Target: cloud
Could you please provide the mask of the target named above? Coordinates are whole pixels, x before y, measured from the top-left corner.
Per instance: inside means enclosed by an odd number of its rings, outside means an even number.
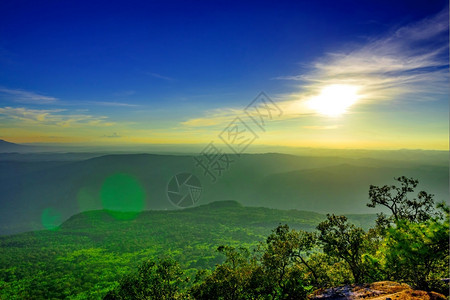
[[[223,109],[216,109],[208,111],[202,117],[194,118],[189,119],[181,123],[181,125],[189,127],[206,127],[220,125],[224,125],[231,121],[237,116],[243,114],[243,110],[233,109],[235,108],[227,108]]]
[[[121,91],[113,93],[113,96],[120,97],[128,97],[136,94],[136,91],[132,90],[124,90],[126,91]]]
[[[64,101],[60,99],[54,97],[46,96],[32,92],[19,89],[11,89],[3,87],[0,87],[0,99],[4,99],[18,103],[31,104],[48,104],[71,105],[95,105],[100,106],[123,107],[138,107],[139,105],[130,103],[113,101]],[[135,93],[134,91],[126,91],[121,94],[121,96],[131,95]]]
[[[115,123],[107,122],[107,117],[103,116],[95,116],[83,114],[64,114],[65,109],[30,109],[22,107],[14,108],[16,107],[2,107],[0,110],[0,116],[15,121],[19,121],[21,125],[36,126],[43,125],[47,126],[68,127],[95,126],[110,126]]]
[[[299,84],[297,90],[288,94],[272,95],[272,99],[276,101],[283,113],[279,120],[285,120],[316,115],[318,113],[307,104],[309,100],[319,95],[324,87],[337,84],[353,85],[358,87],[358,93],[361,103],[377,103],[381,101],[418,100],[435,100],[437,96],[448,95],[448,12],[445,10],[438,14],[418,22],[397,28],[382,36],[367,39],[366,43],[358,45],[344,51],[328,53],[309,65],[304,73],[298,75],[277,77],[273,79],[294,81]],[[243,110],[228,108],[224,108],[206,112],[204,116],[190,119],[181,123],[182,125],[195,127],[220,125],[225,126],[231,118],[241,114]],[[306,126],[305,128],[321,130],[338,128],[336,126]]]
[[[80,102],[80,104],[86,104],[102,106],[123,107],[137,107],[140,105],[134,104],[121,102],[117,102],[99,101],[87,101],[85,102]]]
[[[104,135],[101,137],[110,138],[119,138],[122,136],[120,135],[115,132],[112,133],[114,134],[108,135]]]
[[[220,126],[224,127],[235,118],[239,116],[244,122],[248,122],[252,125],[254,121],[245,114],[244,110],[245,106],[241,108],[223,108],[206,111],[203,116],[195,118],[191,118],[181,123],[181,125],[189,127],[203,127]],[[293,100],[286,100],[286,97],[278,101],[274,101],[283,114],[274,116],[270,122],[277,120],[284,120],[313,115],[316,113],[303,101],[298,101],[300,95],[295,95]],[[263,108],[259,111],[265,120],[269,120],[266,112]],[[270,99],[274,100],[276,99],[272,98]]]
[[[431,100],[436,99],[436,95],[443,95],[448,94],[448,11],[446,10],[416,23],[404,26],[392,31],[388,35],[370,39],[364,44],[347,51],[329,53],[311,65],[309,72],[300,75],[279,77],[275,79],[299,81],[301,91],[289,96],[288,98],[296,97],[303,98],[316,94],[324,87],[333,84],[350,84],[360,87],[361,95],[366,103],[387,100],[397,100],[401,97],[411,100]]]
[[[173,78],[161,75],[161,74],[149,72],[146,72],[146,74],[151,76],[155,78],[162,79],[167,81],[171,81],[175,80]]]
[[[50,104],[54,103],[58,101],[58,99],[54,97],[46,96],[32,92],[19,89],[10,89],[2,87],[0,87],[0,97],[2,93],[3,95],[2,99],[3,98],[9,99],[15,102],[23,103],[42,104]]]
[[[315,125],[311,126],[304,126],[302,127],[306,129],[321,130],[325,130],[336,129],[341,126],[339,125],[330,125],[322,126],[318,125]]]

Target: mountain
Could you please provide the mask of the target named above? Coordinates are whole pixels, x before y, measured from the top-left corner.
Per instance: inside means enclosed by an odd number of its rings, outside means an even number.
[[[132,185],[129,190],[142,196],[144,203],[137,203],[139,209],[166,210],[176,209],[168,200],[167,187],[174,175],[186,172],[191,173],[198,177],[202,188],[201,197],[197,205],[224,200],[235,200],[247,206],[261,206],[273,208],[307,210],[325,213],[370,213],[374,211],[367,207],[369,185],[395,184],[394,177],[405,176],[417,178],[420,182],[419,188],[435,194],[437,200],[448,199],[448,163],[428,165],[420,161],[412,162],[370,159],[356,159],[337,157],[313,157],[268,153],[264,154],[244,154],[239,157],[231,156],[233,161],[228,169],[222,170],[222,175],[214,182],[196,165],[192,156],[183,155],[129,154],[106,155],[97,157],[89,156],[68,160],[60,159],[71,155],[59,156],[53,162],[47,153],[40,162],[38,153],[33,155],[33,160],[29,161],[29,155],[23,155],[24,159],[20,161],[20,156],[15,155],[13,159],[0,155],[0,234],[9,234],[45,228],[44,220],[51,211],[56,223],[63,221],[80,212],[108,208],[105,198],[107,194],[120,196],[120,189],[113,192],[117,186]],[[130,211],[128,199],[124,196],[121,203],[114,203]]]
[[[29,146],[17,144],[5,141],[0,139],[0,153],[22,152],[24,152],[30,151],[34,148],[31,146]]]
[[[86,212],[72,216],[58,228],[54,230],[38,231],[0,237],[0,299],[58,299],[65,298],[88,299],[100,299],[110,289],[116,285],[115,281],[131,271],[144,260],[160,257],[173,257],[194,275],[198,268],[212,268],[223,261],[223,256],[216,251],[218,246],[225,245],[254,248],[279,224],[288,224],[291,228],[313,230],[318,223],[325,219],[324,215],[312,212],[293,210],[279,210],[260,207],[245,207],[234,201],[221,201],[182,210],[162,211],[143,211],[139,216],[102,210]],[[373,226],[376,215],[348,215],[350,221],[365,228]]]
[[[348,164],[340,164],[334,166],[286,172],[268,175],[263,180],[254,197],[259,200],[261,205],[269,206],[273,199],[277,199],[278,208],[285,209],[294,206],[302,209],[323,212],[335,212],[339,213],[367,211],[369,185],[390,185],[395,183],[392,177],[398,177],[402,175],[419,179],[420,183],[416,191],[424,190],[435,194],[437,202],[448,199],[447,191],[449,182],[448,167],[426,166],[406,167],[402,166],[382,167],[375,167],[359,166]]]

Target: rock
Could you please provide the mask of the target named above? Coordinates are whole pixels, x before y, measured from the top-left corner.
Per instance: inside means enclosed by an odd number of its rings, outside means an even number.
[[[388,281],[384,281],[380,282],[376,282],[371,284],[357,285],[348,285],[334,288],[318,290],[307,297],[312,300],[328,300],[359,299],[382,300],[404,300],[408,299],[415,300],[446,300],[446,297],[440,294],[433,292],[426,292],[412,289],[409,285]]]

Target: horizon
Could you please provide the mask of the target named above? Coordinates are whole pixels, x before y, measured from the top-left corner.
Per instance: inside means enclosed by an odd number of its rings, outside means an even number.
[[[0,138],[0,142],[5,142],[12,145],[22,146],[39,147],[38,150],[32,151],[33,148],[22,151],[2,152],[0,148],[0,153],[36,154],[57,152],[55,153],[86,152],[92,152],[116,154],[164,154],[166,153],[171,154],[176,153],[193,155],[197,155],[206,145],[202,143],[180,144],[124,144],[104,145],[72,143],[47,143],[43,142],[15,143]],[[400,148],[335,148],[323,146],[322,147],[281,146],[262,144],[247,148],[244,154],[275,154],[298,155],[305,155],[309,150],[311,156],[321,156],[330,151],[341,151],[340,156],[344,151],[364,153],[376,152],[428,152],[447,153],[447,150],[443,149]],[[219,147],[226,153],[234,153],[223,145]],[[181,151],[184,147],[186,150]]]

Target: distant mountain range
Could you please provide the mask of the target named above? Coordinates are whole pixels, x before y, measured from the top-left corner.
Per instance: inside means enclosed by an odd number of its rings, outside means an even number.
[[[6,153],[21,152],[25,152],[32,151],[33,147],[31,146],[22,145],[9,142],[0,139],[0,153]]]
[[[126,154],[94,157],[90,154],[83,155],[66,153],[54,160],[46,154],[39,160],[40,154],[32,154],[33,160],[29,160],[30,155],[23,155],[24,160],[20,159],[21,155],[0,154],[0,235],[42,229],[44,214],[50,210],[62,221],[81,211],[104,209],[104,204],[101,199],[102,189],[108,179],[117,174],[124,174],[132,178],[144,195],[143,209],[170,210],[175,208],[167,199],[167,185],[174,175],[185,172],[192,173],[200,179],[203,190],[197,205],[224,200],[235,200],[247,206],[261,206],[270,208],[307,210],[323,213],[373,213],[373,210],[367,207],[369,185],[395,184],[393,178],[403,175],[419,179],[420,183],[418,189],[434,193],[437,200],[447,200],[449,195],[448,190],[449,179],[448,164],[428,164],[422,161],[413,162],[396,160],[356,159],[337,157],[309,157],[271,153],[265,154],[246,154],[239,157],[233,157],[233,162],[214,183],[196,166],[193,157],[184,155]],[[73,154],[77,159],[69,159]]]

